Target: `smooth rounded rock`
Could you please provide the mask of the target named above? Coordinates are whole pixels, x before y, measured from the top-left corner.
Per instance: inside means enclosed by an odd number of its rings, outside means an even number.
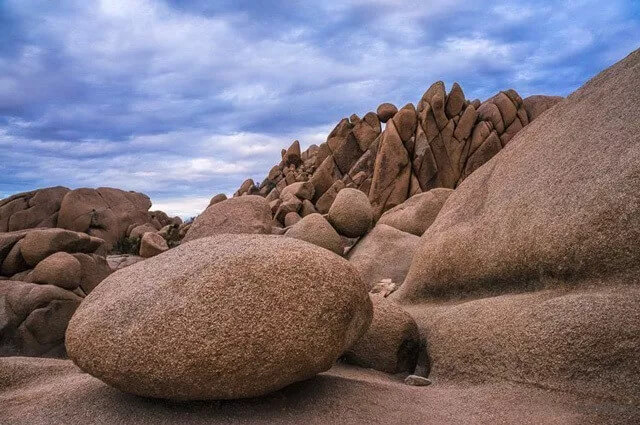
[[[321,214],[313,213],[303,218],[286,231],[285,235],[289,237],[305,241],[331,251],[339,255],[343,254],[343,245],[340,236]]]
[[[445,188],[437,188],[426,192],[417,194],[411,197],[401,204],[385,212],[378,221],[378,224],[385,224],[405,232],[420,236],[424,233],[435,220],[440,210],[453,190]]]
[[[183,240],[185,242],[204,237],[222,234],[233,234],[252,233],[267,234],[271,233],[271,226],[272,215],[269,205],[263,197],[255,195],[246,195],[225,200],[211,205],[196,218],[187,230]]]
[[[385,123],[395,115],[398,111],[397,107],[390,103],[384,103],[379,105],[377,109],[377,116],[381,122]]]
[[[49,256],[37,264],[32,273],[31,280],[37,283],[54,285],[65,289],[72,290],[79,286],[82,278],[82,270],[81,263],[71,254],[64,252],[58,252]]]
[[[33,266],[50,255],[59,251],[72,252],[91,252],[92,244],[91,238],[88,234],[61,229],[53,228],[51,229],[35,230],[26,234],[21,244],[21,253],[28,265]]]
[[[230,399],[260,396],[329,369],[338,357],[365,332],[371,321],[372,307],[366,289],[357,272],[344,259],[305,242],[271,235],[219,235],[185,243],[167,252],[113,273],[88,295],[70,322],[66,336],[66,345],[69,356],[80,368],[121,390],[138,395],[171,399]]]
[[[339,233],[352,238],[364,235],[369,229],[373,221],[373,212],[367,195],[363,192],[357,189],[345,188],[338,193],[329,210],[327,219],[336,229]]]

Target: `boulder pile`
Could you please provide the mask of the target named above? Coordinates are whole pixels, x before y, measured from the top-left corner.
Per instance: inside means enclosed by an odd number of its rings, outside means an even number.
[[[79,232],[56,228],[43,229],[31,229],[0,233],[0,328],[0,355],[9,353],[13,355],[54,356],[59,357],[65,355],[63,339],[67,323],[74,311],[86,294],[90,293],[98,284],[112,272],[105,258],[106,244],[104,240]]]
[[[524,100],[512,89],[500,92],[484,102],[467,100],[460,86],[456,82],[448,94],[443,83],[439,81],[433,84],[424,94],[416,106],[408,104],[399,110],[393,105],[386,103],[379,106],[376,112],[369,112],[361,118],[355,114],[340,121],[320,146],[312,145],[301,153],[300,144],[296,139],[288,149],[282,149],[282,161],[270,170],[266,178],[258,185],[251,179],[246,180],[233,196],[258,195],[265,197],[270,206],[275,219],[283,226],[286,215],[295,212],[302,217],[315,212],[326,214],[341,190],[345,188],[357,189],[370,198],[375,221],[386,211],[400,204],[413,195],[437,188],[455,188],[474,171],[507,145],[514,135],[562,98],[555,96],[533,96]]]
[[[435,418],[439,424],[461,416],[472,403],[481,404],[480,415],[488,423],[637,423],[640,416],[640,117],[640,49],[598,75],[566,99],[549,96],[520,97],[514,90],[502,91],[484,102],[467,100],[458,83],[447,93],[442,82],[433,83],[415,106],[380,105],[376,112],[341,120],[323,144],[302,151],[296,140],[260,184],[247,179],[231,198],[215,195],[204,212],[188,224],[152,211],[145,195],[102,188],[96,190],[52,188],[16,195],[0,204],[0,355],[65,356],[65,350],[83,374],[69,362],[3,361],[0,376],[8,382],[11,419],[20,416],[20,384],[49,399],[58,372],[96,409],[116,405],[115,422],[136,406],[135,422],[149,413],[179,412],[183,418],[235,420],[230,410],[244,405],[249,423],[258,409],[269,420],[314,423],[298,405],[314,408],[331,423],[367,410],[359,406],[383,406],[382,415],[351,423],[385,422],[389,408],[400,406],[407,423],[424,423],[447,402],[452,410]],[[256,399],[216,404],[170,404],[132,398],[105,387],[102,382],[130,394],[171,400]],[[124,239],[134,255],[104,256],[110,246]],[[394,375],[353,368],[343,364],[323,375],[337,361]],[[478,422],[473,414],[462,423]]]

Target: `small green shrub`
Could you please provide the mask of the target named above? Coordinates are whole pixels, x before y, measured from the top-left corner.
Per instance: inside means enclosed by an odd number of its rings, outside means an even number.
[[[127,254],[138,255],[140,247],[140,238],[134,237],[124,237],[117,242],[112,251],[113,254]]]

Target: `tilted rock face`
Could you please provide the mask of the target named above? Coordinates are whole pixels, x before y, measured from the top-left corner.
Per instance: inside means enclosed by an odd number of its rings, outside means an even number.
[[[70,358],[84,370],[121,390],[139,395],[175,399],[226,399],[259,396],[312,376],[331,367],[334,361],[363,334],[371,322],[372,307],[363,282],[347,261],[323,249],[295,239],[268,235],[220,235],[190,242],[152,258],[120,270],[106,279],[87,297],[71,320],[66,336],[66,345]]]
[[[240,196],[242,197],[233,198],[211,205],[195,219],[183,239],[186,242],[203,237],[226,233],[235,234],[247,233],[264,234],[271,234],[272,220],[270,206],[263,197],[252,195]]]
[[[380,104],[377,113],[369,112],[361,119],[355,114],[340,121],[320,146],[312,145],[303,153],[297,140],[287,149],[282,149],[282,161],[271,169],[266,179],[258,186],[250,179],[246,180],[234,196],[257,194],[264,196],[274,205],[274,214],[278,209],[277,200],[288,186],[309,181],[314,190],[311,198],[299,196],[300,200],[309,199],[319,213],[327,213],[340,190],[347,188],[357,189],[369,196],[376,220],[386,211],[400,204],[413,195],[436,188],[454,189],[473,172],[507,145],[514,135],[545,111],[563,99],[556,96],[532,96],[525,101],[512,89],[502,91],[484,102],[467,100],[461,87],[455,82],[448,94],[443,83],[439,81],[432,85],[424,94],[416,106],[408,104],[399,110],[392,104]],[[282,224],[287,213],[292,211],[289,206],[287,211],[281,209],[276,219]],[[383,132],[380,122],[387,122]]]
[[[517,134],[504,151],[468,178],[449,198],[434,223],[425,231],[404,284],[392,296],[406,303],[420,303],[410,309],[425,333],[433,369],[438,376],[454,378],[463,374],[478,379],[502,379],[529,382],[540,386],[640,403],[640,337],[638,321],[640,248],[640,108],[640,49],[601,73]],[[501,294],[526,291],[531,293],[516,295]],[[463,298],[463,303],[446,302]]]
[[[532,121],[539,116],[544,112],[549,109],[556,104],[565,99],[560,96],[533,95],[528,97],[523,100],[523,102],[529,121]]]
[[[383,214],[377,224],[386,224],[399,230],[419,236],[421,236],[435,220],[439,212],[453,190],[442,188],[438,188],[422,193],[414,195],[401,204],[389,210]]]
[[[44,285],[7,280],[0,280],[0,356],[12,356],[16,355],[27,356],[65,357],[64,337],[68,322],[82,299],[74,293],[52,285]]]
[[[169,249],[166,240],[160,235],[156,233],[148,232],[142,236],[140,243],[140,248],[139,253],[141,257],[145,258],[149,258],[164,252]]]

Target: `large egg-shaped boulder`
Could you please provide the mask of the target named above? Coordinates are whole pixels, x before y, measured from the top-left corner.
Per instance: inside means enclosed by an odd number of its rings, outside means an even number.
[[[327,250],[299,240],[271,235],[226,235],[198,239],[113,273],[88,295],[71,320],[66,335],[66,344],[69,356],[80,368],[122,391],[144,396],[183,400],[227,399],[260,396],[329,369],[337,358],[365,332],[371,321],[372,307],[366,288],[357,271],[344,259]]]

